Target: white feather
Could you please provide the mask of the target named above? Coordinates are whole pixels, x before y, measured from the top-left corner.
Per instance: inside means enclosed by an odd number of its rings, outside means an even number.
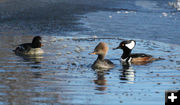
[[[129,42],[131,43],[124,45],[130,49],[133,49],[135,46],[135,42],[133,41]]]
[[[127,58],[123,59],[121,57],[121,62],[126,62]]]
[[[44,51],[40,48],[31,48],[30,51],[29,51],[25,54],[32,55],[40,55],[44,53]]]
[[[128,58],[128,57],[124,59],[121,58],[121,62],[126,62],[127,60],[128,59],[128,62],[131,62],[132,58],[131,56],[129,59]]]

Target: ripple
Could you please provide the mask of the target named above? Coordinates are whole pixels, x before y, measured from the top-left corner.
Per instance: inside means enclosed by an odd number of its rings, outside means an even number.
[[[133,39],[137,41],[137,45],[133,51],[134,52],[144,52],[152,55],[156,57],[161,57],[165,59],[165,60],[158,61],[141,66],[137,65],[133,65],[129,68],[126,68],[121,65],[119,61],[119,58],[122,52],[121,50],[115,51],[111,49],[118,45],[121,41],[127,39],[118,37],[108,38],[109,37],[104,38],[98,37],[94,38],[90,37],[63,37],[63,41],[57,39],[61,39],[61,37],[53,36],[56,40],[50,43],[51,36],[43,36],[44,44],[48,46],[43,47],[45,53],[39,61],[33,58],[29,59],[25,59],[22,57],[9,52],[6,50],[0,52],[1,53],[7,52],[7,55],[3,56],[0,56],[0,64],[1,62],[0,71],[0,83],[1,81],[0,90],[1,100],[5,103],[9,101],[4,98],[18,100],[24,99],[23,102],[26,103],[40,104],[49,103],[80,104],[88,102],[91,104],[101,104],[101,99],[107,99],[112,101],[106,101],[107,104],[113,102],[113,104],[119,104],[120,100],[123,103],[128,103],[127,99],[122,97],[126,97],[131,100],[139,102],[143,99],[138,97],[139,95],[143,95],[146,100],[144,103],[150,102],[147,101],[149,96],[154,96],[150,99],[154,100],[155,98],[162,99],[161,94],[164,94],[164,90],[175,89],[179,89],[180,77],[178,67],[179,69],[179,54],[176,52],[179,52],[180,46],[172,44],[165,43],[147,40],[137,39]],[[115,63],[116,67],[111,70],[107,71],[95,71],[90,68],[92,64],[96,58],[96,56],[89,56],[88,53],[93,51],[96,44],[101,41],[108,43],[110,48],[108,54],[105,58],[111,59]],[[6,46],[7,49],[12,49],[12,46]],[[99,99],[96,103],[88,100],[96,100]],[[1,49],[5,46],[0,45]],[[62,46],[64,45],[68,46],[65,48]],[[73,51],[78,49],[79,52]],[[112,96],[109,98],[110,94]]]

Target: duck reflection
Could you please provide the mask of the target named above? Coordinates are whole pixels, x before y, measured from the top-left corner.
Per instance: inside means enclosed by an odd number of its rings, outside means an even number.
[[[121,71],[122,69],[122,74],[120,76],[120,80],[124,80],[128,82],[122,82],[125,83],[133,83],[135,79],[135,72],[133,68],[130,63],[129,63],[124,64],[123,62],[122,67]]]
[[[23,60],[27,62],[31,62],[40,63],[42,61],[43,57],[42,55],[28,55],[16,54],[18,56],[22,58],[23,58]]]
[[[43,62],[43,56],[41,55],[23,55],[15,54],[20,57],[25,61],[23,62],[29,62],[26,64],[31,66],[31,68],[39,69],[42,67],[38,65],[41,64],[42,60]]]
[[[105,77],[105,74],[108,74],[103,71],[98,71],[96,72],[97,74],[97,78],[98,79],[94,80],[94,83],[98,85],[96,88],[96,90],[103,91],[107,89],[107,85],[106,87],[107,83],[107,81]]]

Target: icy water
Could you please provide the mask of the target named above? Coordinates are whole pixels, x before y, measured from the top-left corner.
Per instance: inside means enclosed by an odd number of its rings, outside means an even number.
[[[74,105],[95,104],[102,105],[106,104],[115,105],[119,104],[130,105],[163,105],[165,101],[165,90],[180,90],[180,19],[180,14],[177,1],[173,0],[100,0],[76,0],[79,2],[74,2],[74,0],[26,0],[22,1],[18,0],[2,0],[0,3],[0,86],[0,104],[30,105],[39,104],[47,105],[56,104]],[[120,50],[113,50],[111,49],[118,46],[121,40],[132,39],[136,40],[137,44],[133,52],[141,52],[153,55],[155,57],[160,57],[166,59],[143,65],[133,65],[130,67],[123,67],[119,61],[122,51]],[[44,47],[45,54],[37,58],[17,56],[11,51],[20,43],[31,42],[34,35],[42,35]],[[100,71],[91,69],[91,66],[97,56],[93,55],[88,55],[99,42],[106,42],[109,46],[109,51],[106,58],[111,60],[115,64],[115,68],[107,71]]]

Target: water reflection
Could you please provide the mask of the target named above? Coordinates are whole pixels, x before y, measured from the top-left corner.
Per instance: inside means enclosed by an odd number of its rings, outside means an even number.
[[[23,72],[1,72],[0,77],[0,99],[3,104],[7,104],[24,105],[29,105],[37,103],[41,104],[46,103],[53,104],[51,103],[59,102],[60,96],[58,92],[52,92],[61,89],[58,87],[56,87],[58,84],[45,80],[47,79],[43,76],[47,75],[47,73],[38,72],[34,72],[26,70],[21,71]],[[52,86],[54,87],[51,87]]]
[[[125,104],[131,101],[128,100],[130,97],[134,103],[138,103],[136,99],[140,95],[138,90],[144,90],[144,92],[152,91],[150,94],[146,93],[148,97],[142,97],[148,100],[160,99],[154,91],[161,89],[160,94],[163,93],[163,90],[172,89],[178,88],[179,84],[178,83],[179,79],[177,66],[179,70],[179,51],[180,47],[178,46],[169,47],[169,44],[162,44],[163,47],[159,46],[159,43],[154,43],[161,49],[151,50],[147,50],[142,47],[146,41],[139,43],[139,50],[137,47],[137,52],[139,51],[153,53],[153,55],[158,56],[163,54],[167,60],[162,60],[162,62],[154,62],[151,64],[144,66],[143,67],[143,72],[138,72],[138,77],[134,70],[135,69],[143,66],[126,65],[119,65],[119,60],[113,60],[117,67],[109,71],[105,70],[94,71],[90,69],[91,68],[85,65],[90,63],[94,59],[88,58],[87,53],[93,47],[89,46],[95,44],[100,40],[86,41],[76,41],[69,39],[64,39],[64,41],[46,42],[45,50],[46,54],[43,55],[44,58],[20,56],[17,56],[11,51],[16,47],[11,45],[16,45],[22,42],[27,42],[33,37],[31,36],[22,37],[18,36],[1,36],[2,41],[0,43],[1,48],[0,49],[0,104],[15,104],[19,105],[40,104],[87,104],[98,104],[100,105],[104,103],[111,104],[118,104],[121,99]],[[77,45],[84,47],[84,51],[79,53],[73,52]],[[110,39],[99,39],[106,42],[112,42],[112,46],[120,40]],[[109,52],[109,58],[116,57],[116,52]],[[64,44],[68,44],[67,48],[61,48]],[[43,38],[47,41],[52,37],[47,37]],[[157,82],[162,85],[158,85],[152,89]],[[67,51],[71,51],[73,54],[66,54]],[[55,54],[58,52],[63,54],[60,56]],[[154,76],[157,72],[161,76]],[[128,95],[122,93],[133,93],[133,95],[127,94]],[[143,104],[149,103],[148,101],[144,101]],[[139,86],[141,83],[144,87]],[[125,99],[121,97],[125,95]],[[157,96],[157,97],[149,97],[150,96]],[[172,51],[170,52],[163,52],[165,51]],[[129,103],[129,105],[133,103]]]
[[[98,71],[96,72],[97,76],[97,79],[95,80],[94,81],[95,84],[97,84],[96,90],[103,91],[107,89],[107,85],[106,87],[107,83],[107,81],[105,77],[105,74],[107,74],[103,71]]]
[[[35,75],[31,72],[26,71],[22,72],[5,72],[0,74],[1,80],[0,78],[0,82],[1,86],[0,84],[1,90],[0,89],[1,96],[1,100],[4,100],[5,103],[12,104],[31,104],[31,96],[35,96],[36,93],[33,93],[32,91],[36,85],[32,83],[32,80]],[[39,78],[40,76],[40,75],[38,76]],[[37,75],[35,76],[37,77]]]
[[[130,63],[126,64],[122,64],[122,74],[120,76],[120,80],[123,80],[123,83],[134,83],[135,79],[135,72],[133,68]]]
[[[18,57],[24,58],[22,59],[26,62],[28,62],[41,63],[42,59],[43,61],[43,56],[40,55],[36,56],[25,55],[21,56]]]
[[[172,6],[178,10],[176,11],[180,11],[180,0],[176,0],[176,2],[169,2],[169,5]]]
[[[21,55],[15,54],[18,56],[22,58],[23,60],[23,62],[29,62],[27,64],[29,67],[30,65],[32,69],[33,68],[38,69],[36,68],[41,69],[41,65],[40,67],[41,61],[43,61],[43,56],[41,55]]]

